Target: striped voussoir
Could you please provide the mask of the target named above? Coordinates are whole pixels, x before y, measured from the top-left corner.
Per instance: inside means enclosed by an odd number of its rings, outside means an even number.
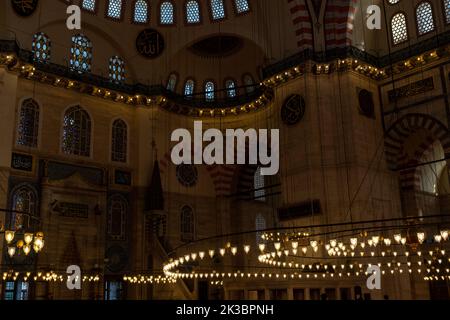
[[[408,114],[395,122],[386,133],[385,140],[385,153],[388,166],[391,170],[400,170],[400,182],[402,189],[412,189],[417,190],[421,185],[420,174],[415,166],[420,163],[422,158],[430,149],[435,141],[439,140],[444,150],[446,157],[450,154],[450,138],[448,129],[443,123],[431,116],[426,114]],[[419,130],[423,130],[428,133],[419,144],[417,148],[412,155],[407,155],[403,145],[410,135]]]
[[[331,49],[344,47],[352,45],[352,40],[354,24],[354,19],[358,0],[328,0],[325,13],[324,21],[325,29],[324,27],[326,47],[327,50]]]
[[[313,49],[313,32],[311,18],[306,4],[306,0],[287,0],[289,9],[291,15],[297,42],[297,46],[302,49]]]

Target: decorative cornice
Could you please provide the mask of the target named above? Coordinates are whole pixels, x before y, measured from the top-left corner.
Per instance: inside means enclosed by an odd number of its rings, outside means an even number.
[[[305,50],[274,65],[267,67],[263,70],[264,80],[258,85],[252,93],[238,96],[232,99],[217,99],[212,102],[181,95],[167,90],[162,85],[124,84],[117,84],[106,78],[89,73],[78,73],[67,67],[51,63],[43,64],[32,62],[32,52],[21,49],[14,40],[0,40],[0,65],[6,66],[10,71],[18,73],[21,77],[58,87],[64,88],[118,102],[136,106],[150,106],[155,104],[164,109],[179,114],[194,117],[221,117],[245,113],[262,109],[274,99],[274,88],[282,84],[297,78],[307,73],[317,75],[352,71],[357,72],[375,80],[383,80],[393,75],[411,70],[450,55],[450,32],[428,39],[423,45],[419,45],[406,51],[400,51],[387,57],[377,58],[354,47],[350,47],[331,50],[324,53],[315,53],[310,50]],[[415,57],[408,53],[421,51]]]

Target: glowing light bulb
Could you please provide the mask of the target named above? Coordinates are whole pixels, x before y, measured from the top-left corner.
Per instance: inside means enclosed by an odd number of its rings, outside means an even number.
[[[219,251],[220,255],[223,256],[225,255],[225,249],[223,248],[222,247]]]
[[[395,234],[394,236],[394,240],[398,243],[400,243],[402,238],[401,234]]]
[[[234,255],[236,255],[237,251],[237,247],[233,247],[232,249],[231,247],[231,253]]]
[[[201,251],[200,253],[199,251],[199,255],[200,259],[204,259],[205,255],[205,252]]]
[[[302,251],[304,255],[305,254],[307,253],[307,247],[302,247]]]
[[[448,239],[449,235],[449,231],[447,230],[443,230],[441,231],[440,231],[442,238],[442,239],[446,241]]]
[[[209,255],[212,259],[214,257],[215,251],[213,250],[209,250]]]
[[[281,246],[281,243],[277,242],[275,244],[274,242],[274,247],[277,251],[280,250]]]
[[[356,247],[357,243],[358,243],[358,239],[356,238],[351,238],[350,241],[351,245],[355,247]]]
[[[14,256],[16,252],[16,248],[14,247],[8,247],[7,252],[8,250],[8,254],[11,258],[12,257]]]
[[[264,252],[265,248],[265,244],[259,244],[259,250],[262,252]]]
[[[333,240],[335,239],[331,240],[330,241],[331,248],[332,246],[333,248],[336,247],[337,243],[337,240]]]
[[[404,236],[402,239],[401,237],[401,244],[404,245],[406,244],[407,240]]]
[[[310,243],[311,247],[316,248],[318,244],[317,241],[313,240],[311,240]]]
[[[250,246],[249,245],[245,245],[244,248],[245,253],[247,253],[248,254],[250,250]]]
[[[372,237],[373,245],[376,246],[377,246],[379,242],[380,237],[378,236],[374,236]]]
[[[442,239],[442,237],[439,233],[439,235],[435,235],[434,238],[435,242],[440,243]]]
[[[418,232],[417,235],[418,240],[421,245],[424,241],[425,239],[425,233],[423,232]]]
[[[391,244],[391,240],[389,238],[385,238],[384,240],[384,244],[387,246],[390,246]]]
[[[292,242],[291,244],[293,249],[297,249],[298,247],[298,242]]]
[[[15,232],[13,231],[5,231],[5,239],[8,244],[12,242],[14,238],[15,234]]]

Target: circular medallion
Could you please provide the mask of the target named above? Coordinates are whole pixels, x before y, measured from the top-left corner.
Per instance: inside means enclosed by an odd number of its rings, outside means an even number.
[[[194,165],[186,164],[182,164],[177,166],[176,171],[177,178],[180,183],[184,186],[187,187],[191,187],[195,185],[198,179],[198,172],[195,166]]]
[[[367,90],[363,89],[359,92],[359,105],[361,113],[367,117],[372,118],[376,117],[375,116],[375,108],[373,98],[373,94]]]
[[[107,265],[108,270],[112,272],[118,272],[122,271],[125,267],[127,263],[128,257],[126,252],[124,248],[120,246],[116,245],[111,247],[106,251]]]
[[[136,40],[136,48],[139,53],[144,57],[152,59],[156,58],[161,55],[165,48],[164,40],[161,34],[157,31],[153,29],[146,29],[140,32]]]
[[[11,3],[14,10],[17,14],[23,17],[27,17],[33,14],[36,10],[38,4],[38,0],[11,0]]]
[[[281,117],[283,122],[288,125],[294,125],[298,123],[304,117],[305,111],[306,105],[305,107],[305,102],[302,96],[298,95],[292,95],[286,100],[281,109]]]

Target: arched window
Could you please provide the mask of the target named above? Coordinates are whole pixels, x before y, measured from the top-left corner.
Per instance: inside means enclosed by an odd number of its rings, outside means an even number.
[[[434,30],[435,28],[432,7],[430,3],[426,1],[419,4],[416,9],[416,21],[418,30],[418,34],[421,35],[428,33]]]
[[[11,221],[10,225],[14,230],[18,230],[27,227],[34,222],[19,212],[23,212],[32,215],[30,216],[35,216],[37,207],[36,204],[37,197],[34,191],[30,186],[26,185],[22,185],[13,190],[12,195],[12,208]]]
[[[148,18],[148,13],[149,11],[148,4],[147,0],[137,0],[135,1],[134,10],[134,22],[137,23],[147,23],[149,19]]]
[[[72,37],[72,45],[71,50],[70,65],[72,69],[77,71],[81,73],[84,72],[88,72],[91,70],[92,52],[92,45],[90,41],[86,36],[80,34]]]
[[[96,10],[96,0],[83,0],[82,3],[82,8],[87,11],[95,12]]]
[[[184,241],[193,241],[194,239],[194,214],[192,208],[188,206],[184,206],[181,210],[181,240]]]
[[[405,14],[401,13],[397,13],[392,17],[391,24],[391,28],[393,43],[394,45],[399,44],[408,40],[408,34]]]
[[[225,18],[225,9],[223,0],[210,0],[210,5],[211,15],[213,20],[220,20]]]
[[[172,2],[170,1],[165,1],[161,3],[160,8],[160,24],[165,25],[169,25],[174,24],[174,6]]]
[[[127,146],[128,138],[127,125],[122,119],[118,119],[113,122],[112,129],[112,151],[111,160],[113,161],[127,163]]]
[[[235,2],[235,7],[236,11],[238,14],[242,14],[247,12],[251,9],[250,8],[248,0],[234,0]]]
[[[186,22],[190,24],[200,23],[200,7],[198,1],[194,0],[190,0],[186,2]]]
[[[49,61],[51,56],[50,52],[51,46],[51,42],[47,35],[45,33],[39,32],[34,35],[33,38],[32,46],[33,60],[40,63],[45,63]]]
[[[259,231],[264,230],[267,228],[266,225],[266,220],[262,214],[257,214],[255,221],[255,230]],[[259,244],[264,242],[262,238],[262,232],[257,232],[256,235],[256,243]]]
[[[443,4],[444,6],[444,12],[447,25],[448,24],[450,24],[450,0],[444,0]]]
[[[109,77],[111,81],[120,84],[118,83],[123,83],[125,80],[125,64],[123,60],[119,57],[118,56],[114,56],[110,58],[109,63]]]
[[[68,109],[64,115],[63,126],[62,147],[62,151],[67,154],[83,156],[90,156],[91,128],[91,121],[87,112],[77,105]]]
[[[226,92],[227,99],[228,98],[235,98],[237,94],[236,93],[236,85],[234,80],[233,80],[230,79],[225,82]]]
[[[31,99],[27,99],[23,101],[20,109],[17,140],[17,145],[36,148],[37,146],[39,127],[39,105],[35,100]]]
[[[185,97],[190,98],[192,98],[194,93],[194,89],[195,85],[194,80],[190,79],[188,79],[185,84],[184,93]]]
[[[258,167],[254,175],[254,194],[255,200],[260,201],[265,201],[265,180],[263,175],[261,175],[261,167]]]
[[[215,99],[215,86],[213,82],[211,81],[207,81],[205,84],[205,97],[206,101],[214,101]]]
[[[114,19],[121,19],[122,16],[123,2],[122,0],[109,0],[107,10],[107,16]]]
[[[250,74],[246,74],[243,76],[243,80],[245,88],[247,94],[252,94],[255,90],[254,84],[254,80],[252,76]]]
[[[128,213],[128,203],[126,199],[121,195],[115,195],[110,198],[109,202],[108,215],[108,220],[107,233],[110,240],[125,240],[126,236],[126,221]]]
[[[166,87],[168,91],[170,91],[174,92],[176,87],[177,81],[177,75],[174,73],[172,73],[169,77],[167,83],[167,87]]]

